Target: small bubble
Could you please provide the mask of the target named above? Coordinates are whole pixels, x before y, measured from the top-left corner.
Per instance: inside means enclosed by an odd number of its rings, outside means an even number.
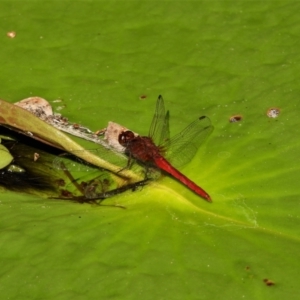
[[[280,113],[280,109],[278,108],[269,108],[267,111],[267,116],[270,118],[276,118],[278,117]]]
[[[263,279],[263,282],[268,286],[272,286],[276,284],[271,280],[269,279]]]
[[[244,118],[240,115],[234,115],[229,118],[229,122],[234,123],[239,122]]]
[[[16,34],[16,32],[14,31],[11,31],[7,32],[7,37],[11,38],[15,38]]]

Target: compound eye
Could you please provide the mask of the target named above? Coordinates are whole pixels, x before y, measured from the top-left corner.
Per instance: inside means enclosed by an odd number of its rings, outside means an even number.
[[[123,146],[126,146],[128,142],[129,142],[135,137],[133,132],[131,131],[124,131],[126,132],[122,132],[119,136],[118,139],[119,143]]]

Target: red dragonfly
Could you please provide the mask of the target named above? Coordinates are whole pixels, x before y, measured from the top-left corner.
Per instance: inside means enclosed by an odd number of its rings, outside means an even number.
[[[209,135],[213,130],[209,117],[202,116],[193,122],[182,131],[171,139],[169,137],[169,111],[165,112],[164,102],[161,94],[157,101],[155,113],[150,127],[149,136],[135,136],[133,132],[129,131],[125,131],[119,135],[118,141],[125,149],[125,153],[129,156],[129,160],[132,158],[147,166],[152,166],[160,169],[171,175],[197,194],[208,201],[211,201],[211,197],[200,187],[176,169],[174,166],[182,165],[190,161],[197,151],[200,145]],[[172,165],[168,161],[169,157]]]

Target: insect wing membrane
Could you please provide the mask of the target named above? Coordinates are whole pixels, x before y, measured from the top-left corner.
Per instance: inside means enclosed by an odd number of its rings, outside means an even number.
[[[172,138],[169,143],[169,147],[167,152],[165,156],[171,163],[175,167],[180,167],[190,162],[198,150],[200,146],[212,132],[214,127],[212,126],[209,117],[203,116],[193,122],[188,126],[181,132]]]
[[[149,132],[149,137],[151,137],[156,145],[159,145],[169,137],[169,112],[165,113],[164,101],[161,95],[160,95],[157,100],[155,112],[152,121]]]

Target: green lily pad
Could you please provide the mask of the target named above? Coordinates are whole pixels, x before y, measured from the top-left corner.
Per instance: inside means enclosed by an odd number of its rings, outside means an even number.
[[[115,121],[142,134],[147,134],[157,96],[162,93],[170,113],[171,136],[200,115],[209,115],[216,130],[183,172],[207,191],[213,199],[213,204],[205,202],[171,178],[166,177],[134,192],[128,192],[107,201],[126,206],[126,210],[77,204],[12,193],[0,194],[2,239],[1,254],[1,296],[8,298],[28,298],[83,299],[90,298],[117,299],[281,299],[287,296],[291,299],[298,299],[299,205],[298,179],[300,175],[298,162],[299,146],[298,37],[300,30],[297,13],[300,4],[290,1],[213,1],[144,1],[20,2],[16,7],[9,2],[1,2],[2,55],[5,59],[0,76],[2,85],[1,98],[14,102],[35,94],[49,100],[58,98],[63,101],[55,106],[69,119],[96,129],[105,127],[108,121]],[[267,117],[269,108],[280,108],[278,118]],[[242,115],[242,121],[233,123],[228,121],[234,115]],[[16,38],[8,38],[4,32],[16,31]]]

